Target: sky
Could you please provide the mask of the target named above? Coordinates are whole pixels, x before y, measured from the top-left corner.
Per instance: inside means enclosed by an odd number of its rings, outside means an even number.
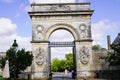
[[[107,42],[106,36],[109,35],[111,36],[111,42],[113,42],[113,41],[117,35],[120,31],[120,8],[120,0],[0,0],[0,52],[4,52],[11,47],[12,44],[14,39],[16,39],[20,49],[23,48],[24,48],[27,50],[32,50],[32,47],[30,42],[31,40],[32,31],[32,27],[31,20],[27,12],[30,10],[30,5],[32,2],[39,3],[60,3],[68,3],[85,2],[89,2],[91,3],[91,7],[89,7],[93,10],[95,10],[92,16],[91,21],[91,25],[93,44],[99,44],[103,47],[107,48]],[[59,31],[53,33],[54,38],[57,39],[58,39],[57,36],[56,37],[54,36],[60,34],[59,33]],[[61,39],[66,39],[66,37],[65,36],[60,36],[63,38]],[[74,37],[69,36],[69,40],[70,40]],[[64,34],[61,34],[63,35],[67,32],[63,31]],[[55,49],[52,51],[55,52]],[[69,49],[68,50],[69,52]]]

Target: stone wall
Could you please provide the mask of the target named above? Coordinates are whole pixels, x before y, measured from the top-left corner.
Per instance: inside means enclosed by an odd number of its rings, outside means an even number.
[[[112,67],[109,67],[103,70],[100,70],[96,71],[97,75],[98,73],[97,78],[102,79],[116,80],[120,80],[120,66],[116,66]]]
[[[101,70],[108,67],[108,63],[105,63],[107,62],[103,59],[101,59],[101,57],[107,55],[108,51],[109,50],[95,50],[97,51],[93,50],[93,56],[92,54],[93,58],[93,65],[94,69],[92,70]]]
[[[97,73],[96,74],[96,78],[103,79],[116,80],[120,80],[120,66],[108,66],[108,64],[105,60],[100,58],[102,56],[106,56],[109,50],[99,50],[97,51],[93,51],[93,62],[94,64],[93,68],[94,66],[93,72]]]

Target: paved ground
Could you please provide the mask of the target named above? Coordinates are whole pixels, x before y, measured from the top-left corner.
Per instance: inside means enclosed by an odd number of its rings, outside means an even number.
[[[52,80],[75,80],[77,79],[72,79],[72,78],[71,74],[65,74],[63,75],[53,75],[53,76]],[[108,80],[106,79],[87,79],[90,80]],[[82,78],[81,80],[83,80]]]
[[[71,74],[64,74],[60,75],[53,75],[53,76],[52,80],[74,80],[76,79],[72,79],[72,78]]]

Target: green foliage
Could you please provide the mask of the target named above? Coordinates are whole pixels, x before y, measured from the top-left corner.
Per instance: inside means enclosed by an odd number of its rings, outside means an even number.
[[[72,60],[73,62],[73,54],[70,53],[65,55],[67,61],[68,60]]]
[[[63,72],[65,69],[65,62],[66,64],[65,60],[60,60],[59,72]]]
[[[73,63],[73,54],[70,53],[65,55],[66,59],[67,60],[60,60],[56,58],[55,58],[52,60],[51,69],[53,72],[62,72],[66,69],[70,71],[72,70],[74,66]]]
[[[99,45],[93,45],[92,48],[92,50],[105,50],[107,49],[103,48]]]
[[[60,60],[56,58],[55,57],[52,61],[52,63],[51,67],[52,71],[57,72],[59,68],[60,64]]]
[[[5,65],[5,61],[7,60],[6,57],[1,57],[0,60],[0,67],[3,71],[3,69]]]
[[[109,66],[115,66],[120,65],[120,41],[119,39],[118,44],[112,44],[111,46],[111,50],[112,48],[113,52],[109,52],[105,58],[105,60],[109,62]]]
[[[17,77],[20,72],[21,74],[21,71],[23,71],[29,66],[32,64],[33,57],[32,53],[31,55],[29,51],[25,51],[25,49],[17,50],[13,49],[15,48],[11,48],[9,49],[8,49],[6,53],[6,57],[1,58],[0,61],[0,67],[3,69],[5,65],[5,61],[8,60],[9,60],[9,67],[10,71],[10,75],[12,78],[14,74],[14,70]]]
[[[66,57],[65,68],[70,71],[71,70],[72,70],[74,66],[73,65],[73,54],[66,54]]]

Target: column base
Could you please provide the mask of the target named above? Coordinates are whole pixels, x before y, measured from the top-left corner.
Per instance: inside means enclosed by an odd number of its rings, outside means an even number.
[[[31,77],[32,79],[33,80],[49,80],[49,74],[45,72],[35,72],[37,73],[32,73]]]
[[[78,72],[77,73],[77,80],[82,79],[91,79],[89,78],[94,79],[96,76],[95,72],[89,71],[80,71]]]

